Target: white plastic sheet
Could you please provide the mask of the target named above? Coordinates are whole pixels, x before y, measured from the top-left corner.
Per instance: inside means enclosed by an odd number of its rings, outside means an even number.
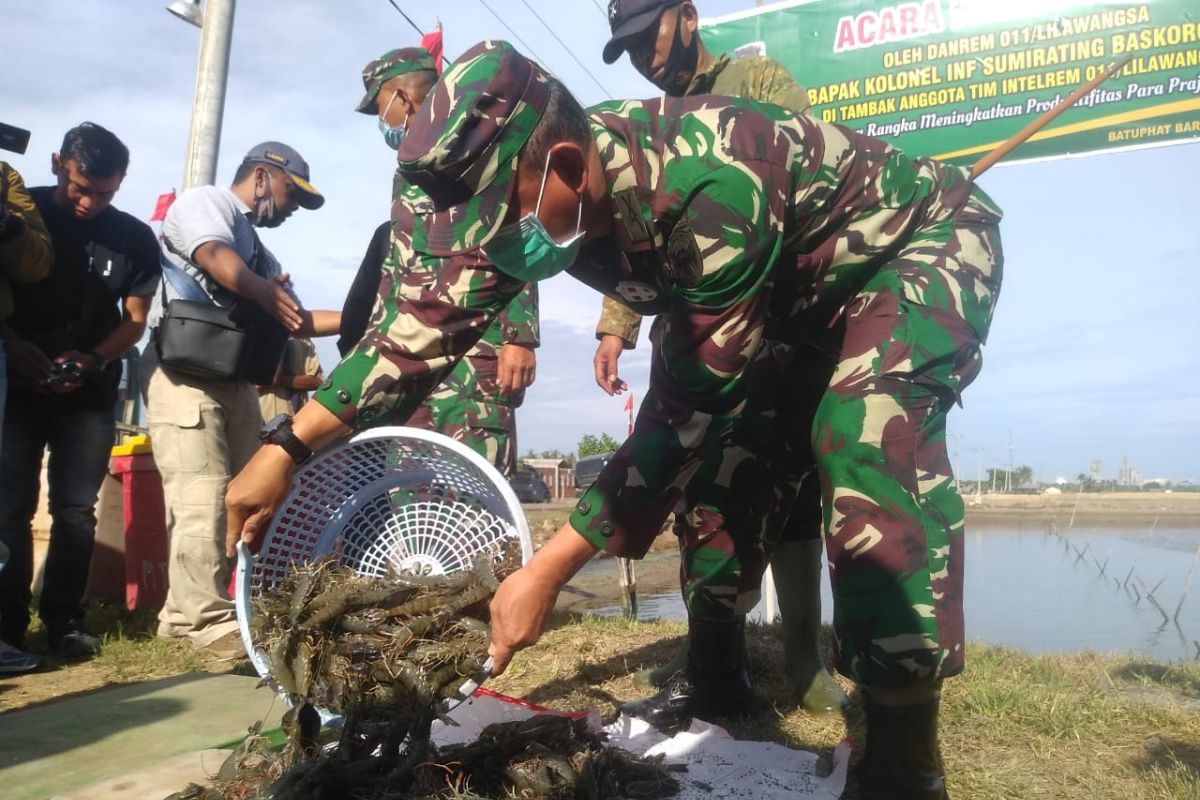
[[[835,749],[833,772],[827,777],[818,777],[815,771],[817,754],[791,749],[775,743],[736,740],[720,726],[696,720],[688,730],[669,737],[652,728],[644,721],[622,715],[611,725],[604,727],[611,744],[638,754],[664,756],[664,763],[686,766],[686,770],[674,774],[681,784],[680,800],[837,800],[844,785],[850,746],[844,742]],[[486,725],[496,722],[516,721],[541,713],[561,713],[485,690],[481,690],[451,714],[459,726],[434,725],[433,739],[438,745],[473,741]],[[599,715],[593,710],[568,714],[574,717],[587,717],[592,729],[601,729]]]

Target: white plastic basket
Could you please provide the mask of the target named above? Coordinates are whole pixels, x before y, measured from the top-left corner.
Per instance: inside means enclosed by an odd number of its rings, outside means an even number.
[[[509,539],[519,540],[523,564],[533,556],[532,540],[525,515],[510,485],[490,463],[464,445],[438,433],[400,426],[371,429],[319,452],[296,474],[292,491],[274,517],[257,556],[239,542],[235,602],[242,638],[251,662],[262,677],[269,678],[268,658],[251,637],[252,598],[276,585],[293,567],[329,554],[364,576],[382,577],[390,573],[447,574],[471,567],[476,555]]]

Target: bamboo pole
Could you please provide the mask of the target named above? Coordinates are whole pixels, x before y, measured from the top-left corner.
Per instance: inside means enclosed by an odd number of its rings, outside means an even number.
[[[1081,482],[1077,493],[1077,497],[1073,507],[1071,516],[1067,528],[1069,531],[1073,526],[1076,514],[1083,490],[1083,483]]]
[[[971,174],[973,179],[978,177],[997,162],[1014,150],[1069,108],[1076,102],[1106,80],[1112,77],[1130,61],[1135,53],[1131,52],[1112,67],[1100,73],[1075,90],[1057,105],[1040,116],[985,156],[972,167]]]
[[[1173,620],[1178,624],[1178,617],[1191,587],[1198,560],[1200,560],[1200,546],[1198,546],[1191,563],[1185,583],[1184,591],[1173,616]]]
[[[1137,581],[1141,584],[1144,591],[1146,591],[1146,597],[1162,615],[1164,619],[1164,627],[1166,622],[1170,621],[1170,618],[1162,607],[1154,598],[1152,592],[1148,591],[1144,583],[1138,575]]]

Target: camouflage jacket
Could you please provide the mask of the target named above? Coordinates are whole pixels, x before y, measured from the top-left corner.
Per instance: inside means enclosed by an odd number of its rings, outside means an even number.
[[[811,107],[805,88],[799,84],[782,64],[766,56],[750,56],[734,59],[722,53],[707,70],[695,76],[685,92],[685,96],[714,95],[740,98],[778,105],[799,114],[808,113]],[[596,330],[597,339],[607,335],[616,335],[622,339],[625,349],[634,349],[639,334],[641,317],[616,300],[605,297]]]
[[[667,515],[681,502],[706,450],[720,449],[751,399],[751,367],[767,347],[807,344],[811,331],[828,327],[860,287],[920,232],[951,219],[994,226],[1000,213],[972,184],[965,170],[907,156],[880,141],[772,106],[712,97],[605,103],[592,109],[593,128],[607,173],[615,214],[613,237],[587,247],[571,274],[640,313],[660,315],[651,334],[655,346],[649,388],[631,435],[580,502],[570,521],[576,530],[614,555],[643,556]],[[905,291],[955,292],[964,318],[982,332],[990,321],[992,292],[971,292],[971,283],[989,272],[991,265],[963,265],[961,286],[906,287]]]
[[[498,388],[498,357],[500,348],[506,344],[516,344],[535,349],[540,345],[540,333],[537,286],[531,283],[526,285],[510,304],[486,330],[474,347],[455,368],[452,382],[455,387],[469,387],[471,399],[519,408],[524,401],[524,391],[508,395],[501,395]],[[394,223],[400,212],[401,197],[406,185],[398,169],[394,174],[391,216]]]
[[[19,173],[5,162],[0,161],[0,214],[6,213],[10,215],[0,234],[0,321],[7,319],[14,311],[11,281],[29,283],[45,277],[50,273],[53,257],[51,243],[47,229]]]
[[[863,284],[924,228],[962,219],[965,224],[996,225],[1000,212],[972,184],[965,170],[909,157],[877,140],[772,106],[715,97],[610,102],[591,109],[591,120],[612,199],[613,234],[588,243],[570,272],[576,278],[644,314],[658,315],[650,386],[630,437],[576,507],[571,524],[583,535],[617,555],[641,557],[682,495],[705,450],[717,448],[741,413],[749,393],[748,368],[768,342],[797,343],[813,316],[830,321]],[[315,398],[348,425],[365,424],[395,409],[412,408],[522,288],[473,252],[442,259],[425,254],[420,216],[432,203],[416,188],[405,192],[400,218],[414,221],[410,235],[398,224],[380,325],[337,368]],[[963,317],[985,332],[991,305],[973,302],[969,284],[956,288]],[[962,269],[964,285],[986,274],[989,265]]]

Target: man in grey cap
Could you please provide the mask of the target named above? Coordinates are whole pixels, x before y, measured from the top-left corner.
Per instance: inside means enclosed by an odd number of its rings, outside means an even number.
[[[247,379],[222,380],[185,374],[159,363],[157,336],[166,303],[181,296],[178,284],[199,290],[213,304],[225,307],[242,304],[275,321],[280,337],[324,335],[336,331],[338,313],[304,310],[291,291],[278,261],[258,238],[254,227],[277,228],[298,208],[316,210],[325,200],[311,183],[308,164],[293,148],[278,142],[265,142],[251,149],[237,169],[232,187],[198,186],[179,195],[163,221],[164,271],[170,271],[176,280],[164,280],[149,317],[153,343],[145,349],[140,371],[155,459],[162,477],[170,551],[168,596],[159,616],[158,634],[161,638],[190,640],[194,646],[224,659],[244,655],[233,604],[227,591],[232,567],[221,546],[225,526],[224,495],[229,478],[238,472],[258,446],[262,421],[255,384]]]

